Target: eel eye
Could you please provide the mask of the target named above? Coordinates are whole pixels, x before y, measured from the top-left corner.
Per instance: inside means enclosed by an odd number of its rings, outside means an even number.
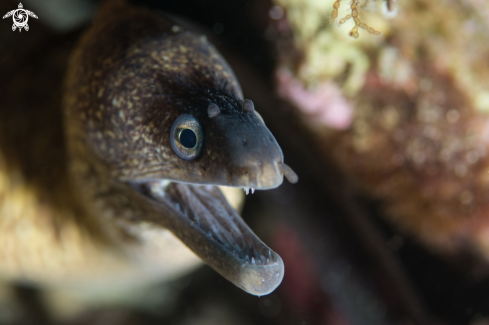
[[[175,121],[172,126],[170,136],[171,147],[178,156],[186,160],[192,160],[198,157],[202,149],[203,137],[203,131],[201,126],[197,119],[187,114],[181,114]]]

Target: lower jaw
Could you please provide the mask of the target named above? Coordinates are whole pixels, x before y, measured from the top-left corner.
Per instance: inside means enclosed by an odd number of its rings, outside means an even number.
[[[206,263],[227,279],[250,294],[259,295],[265,295],[273,291],[280,283],[283,277],[284,269],[282,259],[268,247],[253,233],[235,210],[229,204],[218,189],[213,186],[203,186],[187,184],[152,181],[142,185],[141,192],[151,199],[151,204],[161,216],[167,215],[165,227],[169,229],[187,246]],[[225,192],[232,193],[242,198],[243,192],[237,195],[236,190],[241,191],[243,189],[226,189]]]

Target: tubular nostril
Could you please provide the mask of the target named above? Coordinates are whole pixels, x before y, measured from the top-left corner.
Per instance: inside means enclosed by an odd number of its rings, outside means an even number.
[[[281,162],[277,164],[277,166],[280,171],[290,183],[294,184],[298,182],[298,175],[293,171],[291,167],[290,167],[284,163]]]

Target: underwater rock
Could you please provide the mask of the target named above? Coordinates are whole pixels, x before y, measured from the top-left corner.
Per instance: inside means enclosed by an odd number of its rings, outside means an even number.
[[[487,264],[489,260],[489,163],[487,148],[489,137],[489,73],[487,37],[489,4],[474,1],[460,2],[447,0],[442,3],[423,0],[401,2],[367,1],[342,2],[333,0],[320,2],[309,1],[277,0],[277,4],[284,8],[284,18],[291,27],[285,30],[277,27],[276,40],[280,61],[276,71],[278,94],[296,106],[298,116],[316,133],[318,149],[324,157],[330,158],[371,197],[380,200],[387,218],[405,232],[414,236],[433,250],[447,256],[465,258],[474,254],[477,261]],[[329,23],[329,18],[355,16],[352,3],[357,4],[358,17],[380,32],[382,36],[363,33],[357,40],[344,31],[358,25],[353,19],[345,19],[340,26]],[[340,90],[328,96],[327,87]],[[311,97],[317,102],[313,111],[310,107]],[[297,96],[292,89],[301,89],[305,93]],[[277,20],[276,26],[287,25]]]

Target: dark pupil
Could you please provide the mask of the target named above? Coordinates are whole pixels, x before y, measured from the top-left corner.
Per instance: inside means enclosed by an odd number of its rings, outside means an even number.
[[[180,142],[184,147],[189,148],[193,148],[196,146],[197,140],[196,134],[191,130],[189,129],[184,129],[180,134]]]

